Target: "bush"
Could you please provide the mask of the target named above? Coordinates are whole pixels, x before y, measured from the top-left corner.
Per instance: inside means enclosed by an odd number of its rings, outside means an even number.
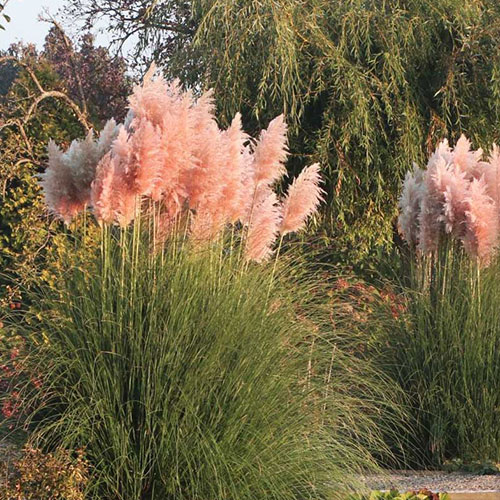
[[[497,258],[488,268],[481,268],[465,254],[464,249],[451,244],[441,246],[437,254],[423,258],[411,266],[410,279],[405,289],[408,300],[408,312],[391,342],[394,355],[399,367],[399,378],[403,387],[411,398],[414,406],[413,418],[417,431],[414,443],[416,455],[421,453],[420,464],[427,458],[441,464],[444,460],[459,457],[465,460],[500,460],[500,429],[499,425],[500,391],[500,364],[498,360],[500,349],[500,288],[498,277],[500,263]]]
[[[256,266],[238,258],[237,250],[220,252],[220,245],[192,251],[174,239],[165,244],[164,251],[154,254],[140,226],[149,225],[137,218],[132,229],[103,228],[102,248],[90,267],[74,267],[63,274],[57,286],[44,289],[32,302],[40,305],[38,314],[25,320],[21,330],[32,351],[27,362],[37,374],[43,367],[44,391],[26,390],[22,400],[36,411],[29,416],[34,442],[43,447],[63,446],[69,450],[84,446],[94,472],[91,492],[95,498],[140,499],[293,498],[329,498],[351,484],[349,474],[374,465],[371,452],[383,448],[379,423],[391,392],[383,377],[335,344],[336,333],[323,334],[331,325],[328,315],[319,316],[318,290],[300,275],[300,268],[278,263],[273,273],[269,266]]]
[[[88,466],[80,450],[74,458],[67,451],[58,450],[54,453],[44,454],[39,450],[27,447],[20,458],[14,461],[11,467],[0,461],[0,474],[2,478],[2,499],[7,500],[21,499],[26,500],[83,500],[85,484],[88,478]]]

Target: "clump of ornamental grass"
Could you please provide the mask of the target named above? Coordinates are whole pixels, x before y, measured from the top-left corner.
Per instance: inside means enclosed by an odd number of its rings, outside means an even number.
[[[100,228],[99,246],[86,252],[77,237],[74,242],[75,253],[56,284],[31,293],[34,307],[16,326],[25,339],[29,353],[23,364],[41,379],[41,390],[28,385],[20,389],[20,401],[31,410],[25,423],[32,430],[31,441],[41,448],[85,449],[91,467],[90,498],[130,500],[201,499],[323,499],[340,496],[351,483],[353,473],[374,465],[373,452],[384,448],[380,426],[386,408],[392,404],[393,387],[383,376],[341,344],[331,326],[331,307],[324,307],[323,290],[286,256],[274,251],[285,235],[303,229],[321,200],[319,166],[308,167],[294,180],[282,201],[274,190],[285,172],[286,128],[280,116],[254,142],[242,132],[238,116],[228,130],[221,132],[214,119],[210,93],[195,101],[190,94],[149,74],[130,98],[131,111],[123,126],[110,121],[96,141],[91,134],[63,152],[52,143],[49,150],[49,165],[42,182],[49,210],[68,222],[89,206]],[[78,265],[79,251],[86,256]]]
[[[416,438],[409,453],[420,463],[442,463],[446,460],[460,458],[467,461],[480,460],[498,461],[500,457],[500,429],[498,425],[498,409],[500,405],[500,365],[498,355],[500,351],[500,286],[498,282],[500,263],[497,257],[487,267],[480,267],[456,243],[441,244],[434,257],[426,256],[412,265],[403,290],[407,298],[407,310],[399,329],[390,341],[398,367],[398,377],[414,408],[413,425]]]
[[[499,261],[498,255],[500,204],[500,159],[498,147],[494,147],[487,161],[482,159],[482,151],[470,151],[470,144],[463,136],[452,150],[446,142],[441,143],[430,159],[427,170],[416,168],[407,176],[400,202],[400,228],[405,239],[417,251],[416,260],[410,263],[410,271],[403,281],[408,309],[400,331],[391,341],[399,367],[399,380],[411,398],[415,407],[414,421],[418,432],[415,454],[425,460],[439,463],[457,457],[467,460],[500,460],[500,430],[498,423],[500,400],[500,364],[497,359],[500,348],[500,287],[498,283]]]
[[[375,370],[346,349],[331,329],[330,307],[325,307],[319,287],[283,258],[277,265],[249,265],[221,243],[199,250],[186,248],[186,243],[170,239],[154,253],[147,218],[140,216],[128,230],[104,226],[101,249],[90,267],[69,268],[55,288],[41,290],[35,301],[39,307],[19,327],[32,348],[26,363],[36,373],[43,373],[42,390],[36,392],[27,386],[21,400],[33,409],[25,424],[32,429],[31,441],[41,448],[78,449],[84,445],[92,473],[89,498],[146,499],[268,499],[334,498],[354,483],[352,474],[374,466],[373,453],[384,449],[380,421],[389,427],[394,422],[384,421],[384,411],[392,402],[393,387]]]

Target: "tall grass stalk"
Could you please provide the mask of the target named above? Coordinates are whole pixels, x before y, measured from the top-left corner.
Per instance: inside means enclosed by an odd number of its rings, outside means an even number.
[[[457,244],[442,244],[436,255],[424,257],[412,264],[409,283],[406,288],[409,315],[392,342],[399,367],[399,376],[403,386],[412,398],[418,439],[415,445],[421,457],[440,463],[447,459],[458,457],[467,460],[500,460],[500,283],[499,279],[500,261],[493,262],[488,268],[480,268],[475,261],[471,260]]]
[[[25,403],[34,409],[26,423],[32,428],[32,441],[44,447],[84,448],[94,470],[89,498],[129,500],[213,499],[333,499],[352,484],[352,474],[374,466],[373,452],[384,447],[381,428],[385,406],[391,405],[393,389],[382,376],[338,343],[321,293],[297,266],[291,267],[285,258],[268,266],[249,265],[237,258],[238,248],[227,248],[219,242],[198,250],[178,236],[153,252],[153,240],[147,223],[139,218],[126,231],[104,225],[100,249],[85,265],[68,268],[54,288],[44,287],[33,299],[39,308],[18,325],[30,346],[29,364],[33,372],[43,375],[43,391],[23,393]]]

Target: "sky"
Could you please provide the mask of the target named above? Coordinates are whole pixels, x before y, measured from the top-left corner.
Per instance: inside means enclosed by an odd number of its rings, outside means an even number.
[[[2,22],[6,30],[0,30],[0,50],[8,48],[11,43],[22,41],[28,43],[35,43],[38,48],[42,48],[44,39],[50,27],[49,23],[39,21],[38,17],[45,9],[54,17],[58,18],[57,14],[59,9],[64,5],[64,0],[9,0],[3,12],[11,17],[11,23]],[[97,39],[98,44],[103,45],[107,45],[104,35],[99,35]],[[74,32],[67,34],[74,35],[79,34]]]

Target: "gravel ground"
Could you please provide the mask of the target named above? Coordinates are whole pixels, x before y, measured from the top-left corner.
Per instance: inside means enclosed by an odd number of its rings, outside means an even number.
[[[370,475],[363,478],[364,483],[371,489],[397,489],[401,491],[414,490],[425,488],[432,491],[443,492],[450,492],[469,491],[473,492],[484,491],[500,491],[500,474],[488,475],[479,475],[471,473],[461,472],[429,471],[406,471],[394,471],[385,475]]]

